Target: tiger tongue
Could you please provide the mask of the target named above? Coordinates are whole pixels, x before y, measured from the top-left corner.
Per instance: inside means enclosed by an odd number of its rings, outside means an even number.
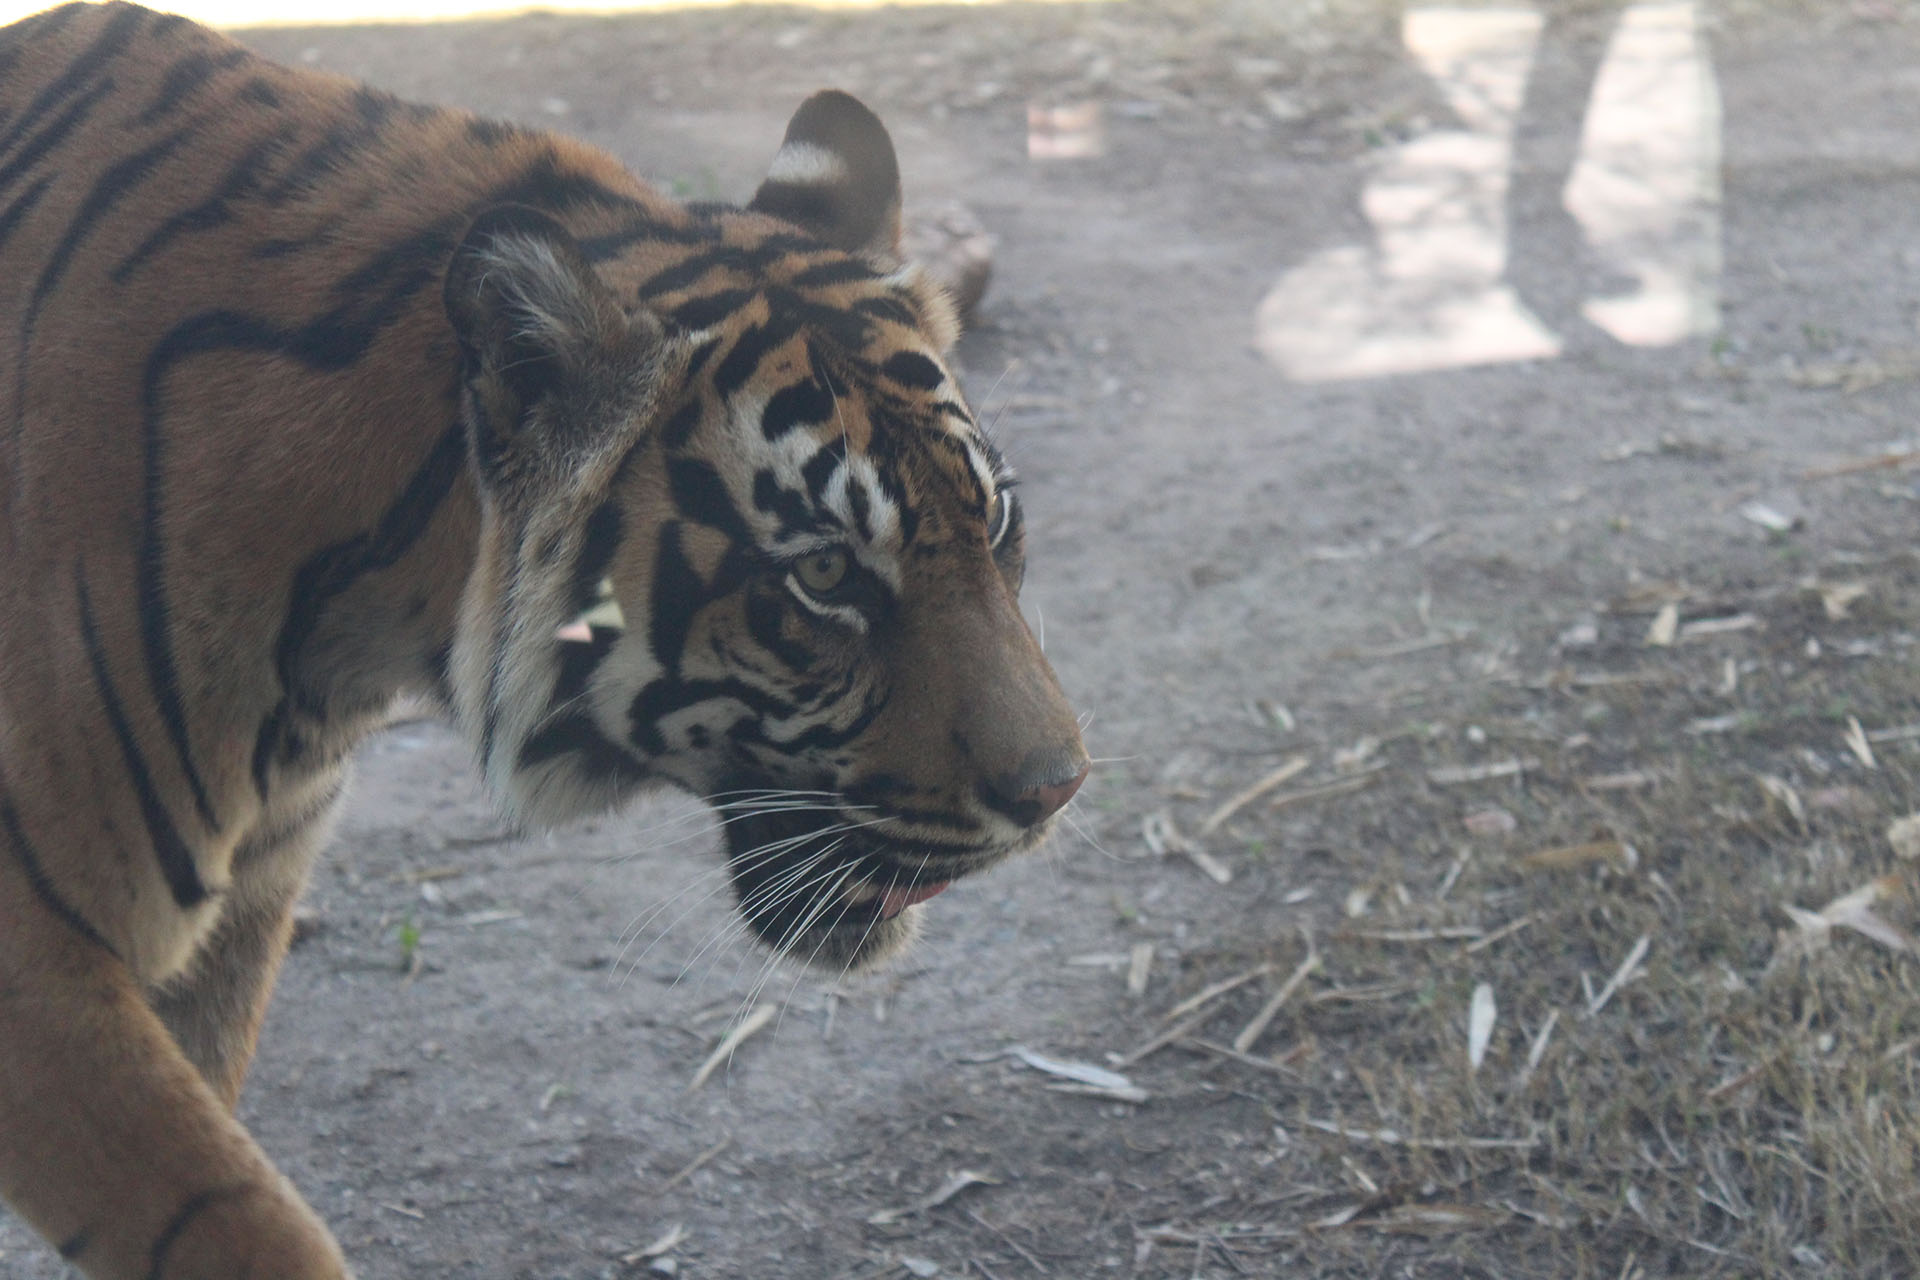
[[[944,883],[910,886],[890,885],[882,891],[880,914],[883,919],[890,919],[899,914],[907,907],[927,900],[944,891],[949,885]]]

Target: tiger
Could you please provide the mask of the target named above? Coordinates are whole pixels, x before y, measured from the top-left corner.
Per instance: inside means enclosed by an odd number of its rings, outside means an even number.
[[[942,293],[902,256],[899,160],[884,125],[854,97],[828,89],[800,104],[749,202],[678,202],[584,143],[277,65],[188,20],[120,3],[65,5],[0,30],[0,1199],[94,1280],[342,1280],[350,1269],[330,1232],[233,1114],[300,895],[346,786],[354,746],[418,700],[445,710],[510,821],[540,829],[671,787],[725,812],[723,852],[740,920],[767,948],[834,969],[877,964],[900,951],[935,893],[1042,842],[1089,771],[1080,723],[1019,607],[1027,544],[1012,473],[965,397],[950,357],[958,325]]]

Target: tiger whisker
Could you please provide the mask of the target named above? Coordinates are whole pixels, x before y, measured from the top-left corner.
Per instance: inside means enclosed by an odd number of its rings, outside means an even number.
[[[658,936],[626,966],[629,978],[657,943],[669,934],[674,927],[730,883],[732,872],[737,869],[751,869],[777,856],[789,848],[810,839],[854,829],[854,824],[842,824],[804,833],[758,847],[696,878],[692,883],[664,901],[621,932],[620,951],[615,960],[615,968],[624,963],[627,953],[645,932],[651,923],[694,888],[710,878],[718,880],[660,930]]]

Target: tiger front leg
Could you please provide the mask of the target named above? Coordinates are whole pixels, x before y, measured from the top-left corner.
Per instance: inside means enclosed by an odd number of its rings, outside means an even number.
[[[167,1031],[122,964],[98,942],[49,915],[4,909],[28,898],[16,867],[0,858],[0,1196],[91,1280],[347,1280],[347,1266],[324,1225],[262,1153]]]
[[[346,780],[344,769],[310,780],[263,819],[238,847],[231,867],[232,883],[223,897],[221,923],[187,972],[162,986],[149,1000],[177,1043],[230,1110],[235,1106],[253,1053],[270,994],[291,938],[293,909],[305,886],[312,861],[329,834],[333,812]]]

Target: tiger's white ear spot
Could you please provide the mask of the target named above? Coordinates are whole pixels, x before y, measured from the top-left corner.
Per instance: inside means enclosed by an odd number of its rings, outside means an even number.
[[[626,628],[626,622],[609,578],[603,578],[597,586],[594,604],[573,619],[555,630],[554,639],[564,643],[592,643],[594,628],[622,633]]]
[[[851,176],[847,163],[839,154],[815,143],[800,141],[791,141],[783,145],[774,158],[767,175],[767,181],[803,186],[832,186],[847,183]]]

